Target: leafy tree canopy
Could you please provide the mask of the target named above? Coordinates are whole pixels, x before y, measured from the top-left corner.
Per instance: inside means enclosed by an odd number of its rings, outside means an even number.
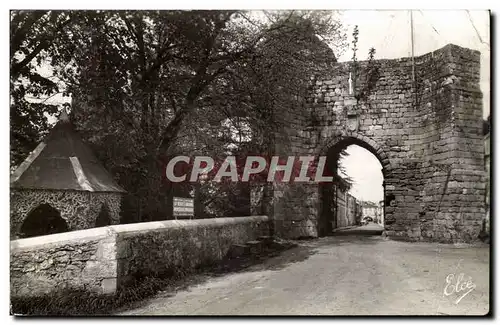
[[[302,97],[307,91],[311,77],[331,67],[336,58],[346,47],[346,35],[334,12],[316,11],[163,11],[12,11],[10,60],[11,70],[11,160],[18,165],[49,128],[47,116],[56,113],[59,107],[47,100],[54,96],[72,96],[72,118],[86,140],[90,142],[105,165],[129,192],[126,209],[137,220],[164,218],[164,194],[172,192],[158,176],[169,155],[179,152],[206,153],[215,157],[227,155],[229,147],[240,152],[263,151],[269,144],[272,132],[281,126],[279,116],[294,109],[303,109]],[[251,141],[243,145],[233,137],[221,136],[230,123],[239,119],[246,123],[235,122],[236,127],[250,129]]]

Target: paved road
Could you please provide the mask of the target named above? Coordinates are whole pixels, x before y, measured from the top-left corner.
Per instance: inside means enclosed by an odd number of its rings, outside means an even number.
[[[287,251],[278,256],[239,272],[210,278],[199,284],[173,295],[163,294],[123,313],[130,315],[448,315],[482,315],[489,311],[489,246],[474,247],[427,243],[410,243],[385,240],[377,236],[334,236],[300,243],[299,247]],[[465,280],[471,279],[468,287],[475,287],[457,303],[456,302],[467,290],[456,293],[451,286],[446,287],[446,278],[453,274],[458,277],[462,272]],[[444,294],[445,287],[449,295]]]
[[[378,224],[373,222],[369,222],[368,224],[360,226],[355,226],[343,228],[339,228],[334,230],[334,234],[339,235],[379,235],[383,233],[384,227]]]

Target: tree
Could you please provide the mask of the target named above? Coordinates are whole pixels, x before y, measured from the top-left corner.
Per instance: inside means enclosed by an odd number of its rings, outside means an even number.
[[[304,108],[304,98],[311,86],[310,79],[303,77],[322,73],[331,68],[336,61],[333,51],[317,36],[318,26],[303,13],[286,13],[280,12],[272,24],[283,26],[262,39],[253,51],[253,55],[236,63],[230,72],[218,79],[219,85],[210,90],[210,96],[205,97],[200,106],[200,110],[209,111],[222,119],[233,117],[232,124],[238,120],[244,120],[251,132],[251,142],[242,145],[230,137],[225,139],[215,148],[230,144],[235,148],[232,154],[270,156],[274,154],[272,144],[273,134],[285,126],[286,122],[282,117]],[[223,184],[218,185],[208,184],[205,205],[217,205],[221,214],[232,206],[240,206],[241,203],[231,205],[230,198],[234,191],[243,191],[242,186]],[[193,128],[199,129],[199,119]],[[338,34],[339,25],[333,26]]]
[[[48,17],[57,32],[51,34],[50,42],[43,42],[43,48],[28,65],[30,73],[35,72],[45,59],[51,59],[54,78],[64,83],[64,91],[72,95],[72,118],[86,140],[90,142],[103,163],[130,193],[123,203],[131,221],[165,218],[165,195],[172,192],[159,177],[170,155],[199,146],[199,151],[214,153],[220,143],[226,145],[228,141],[214,137],[214,126],[223,119],[237,117],[245,118],[251,126],[253,134],[263,134],[274,127],[268,121],[269,114],[274,114],[286,108],[288,102],[298,107],[288,91],[305,91],[307,83],[298,78],[316,72],[326,58],[302,45],[308,42],[323,50],[323,56],[328,52],[323,44],[336,45],[345,39],[340,26],[329,13],[291,11],[254,13],[238,11],[100,11],[35,12],[36,16]],[[197,131],[195,143],[182,143],[190,124]],[[39,42],[28,47],[33,50],[47,38],[44,28],[36,28]],[[35,110],[42,120],[43,113],[52,113],[56,110],[38,106]],[[33,93],[43,88],[34,83]],[[293,52],[298,45],[303,47],[300,53]],[[206,119],[208,123],[194,119],[200,116]],[[28,91],[15,96],[22,99]],[[46,120],[33,122],[42,126]],[[62,89],[53,87],[51,94]],[[273,78],[273,74],[281,73],[279,78]]]
[[[57,105],[51,104],[47,100],[63,91],[61,85],[43,75],[42,71],[48,60],[54,65],[58,65],[68,61],[68,57],[61,48],[57,47],[55,41],[63,40],[74,19],[71,13],[54,11],[11,11],[10,34],[10,83],[11,111],[10,117],[11,121],[11,161],[15,166],[23,160],[28,152],[32,150],[40,139],[47,131],[49,126],[45,114],[53,114],[57,112]]]

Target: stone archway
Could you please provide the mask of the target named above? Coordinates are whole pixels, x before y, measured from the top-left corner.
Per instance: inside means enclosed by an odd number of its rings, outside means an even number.
[[[96,220],[95,227],[104,227],[112,224],[109,210],[108,205],[107,207],[106,203],[101,204],[101,208],[99,213],[97,216]]]
[[[336,174],[341,151],[352,145],[356,145],[369,151],[380,163],[382,167],[382,172],[384,179],[390,176],[392,170],[390,162],[384,149],[373,140],[367,137],[354,132],[348,132],[340,137],[335,137],[328,141],[326,146],[320,152],[320,156],[327,156],[327,169],[329,169],[331,174]],[[323,183],[318,186],[320,202],[320,207],[318,213],[318,235],[322,236],[330,234],[334,227],[332,223],[338,227],[336,218],[338,213],[335,200],[340,184],[337,183],[341,180],[334,180],[334,183]],[[383,182],[384,190],[383,197],[386,204],[390,203],[394,196],[391,190],[386,191]]]
[[[41,204],[48,204],[59,212],[61,217],[68,226],[70,231],[87,229],[93,226],[93,222],[87,218],[89,211],[89,194],[82,191],[67,191],[45,190],[33,190],[11,190],[11,238],[17,237],[17,233],[31,211]]]
[[[387,151],[384,147],[370,137],[363,135],[358,132],[347,131],[342,133],[327,140],[319,151],[319,156],[327,156],[329,152],[332,148],[339,147],[346,147],[350,145],[357,145],[367,150],[373,154],[380,162],[383,168],[384,173],[384,177],[391,176],[392,168]]]
[[[65,232],[69,230],[66,221],[61,216],[60,212],[47,203],[43,203],[30,211],[21,226],[19,237],[26,238]]]
[[[378,71],[376,80],[370,82],[359,80],[353,93],[349,88],[350,62],[338,63],[324,75],[315,77],[303,103],[302,110],[281,114],[280,128],[275,130],[274,153],[281,156],[325,155],[328,149],[344,138],[359,142],[378,157],[383,167],[385,194],[385,234],[393,238],[450,242],[474,241],[479,235],[485,212],[484,196],[486,184],[484,165],[484,146],[482,140],[482,96],[479,85],[480,53],[450,44],[436,51],[417,57],[375,61],[368,67],[369,62],[360,62],[361,75],[375,67]],[[273,184],[268,213],[273,220],[276,235],[287,238],[318,237],[318,217],[322,208],[317,184]],[[413,66],[419,66],[414,75]]]

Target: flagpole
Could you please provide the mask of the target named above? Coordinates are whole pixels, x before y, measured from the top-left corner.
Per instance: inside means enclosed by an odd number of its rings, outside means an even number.
[[[412,67],[412,79],[414,83],[415,81],[415,71],[414,52],[414,37],[413,18],[413,10],[410,10],[410,23],[411,41],[411,49]]]

